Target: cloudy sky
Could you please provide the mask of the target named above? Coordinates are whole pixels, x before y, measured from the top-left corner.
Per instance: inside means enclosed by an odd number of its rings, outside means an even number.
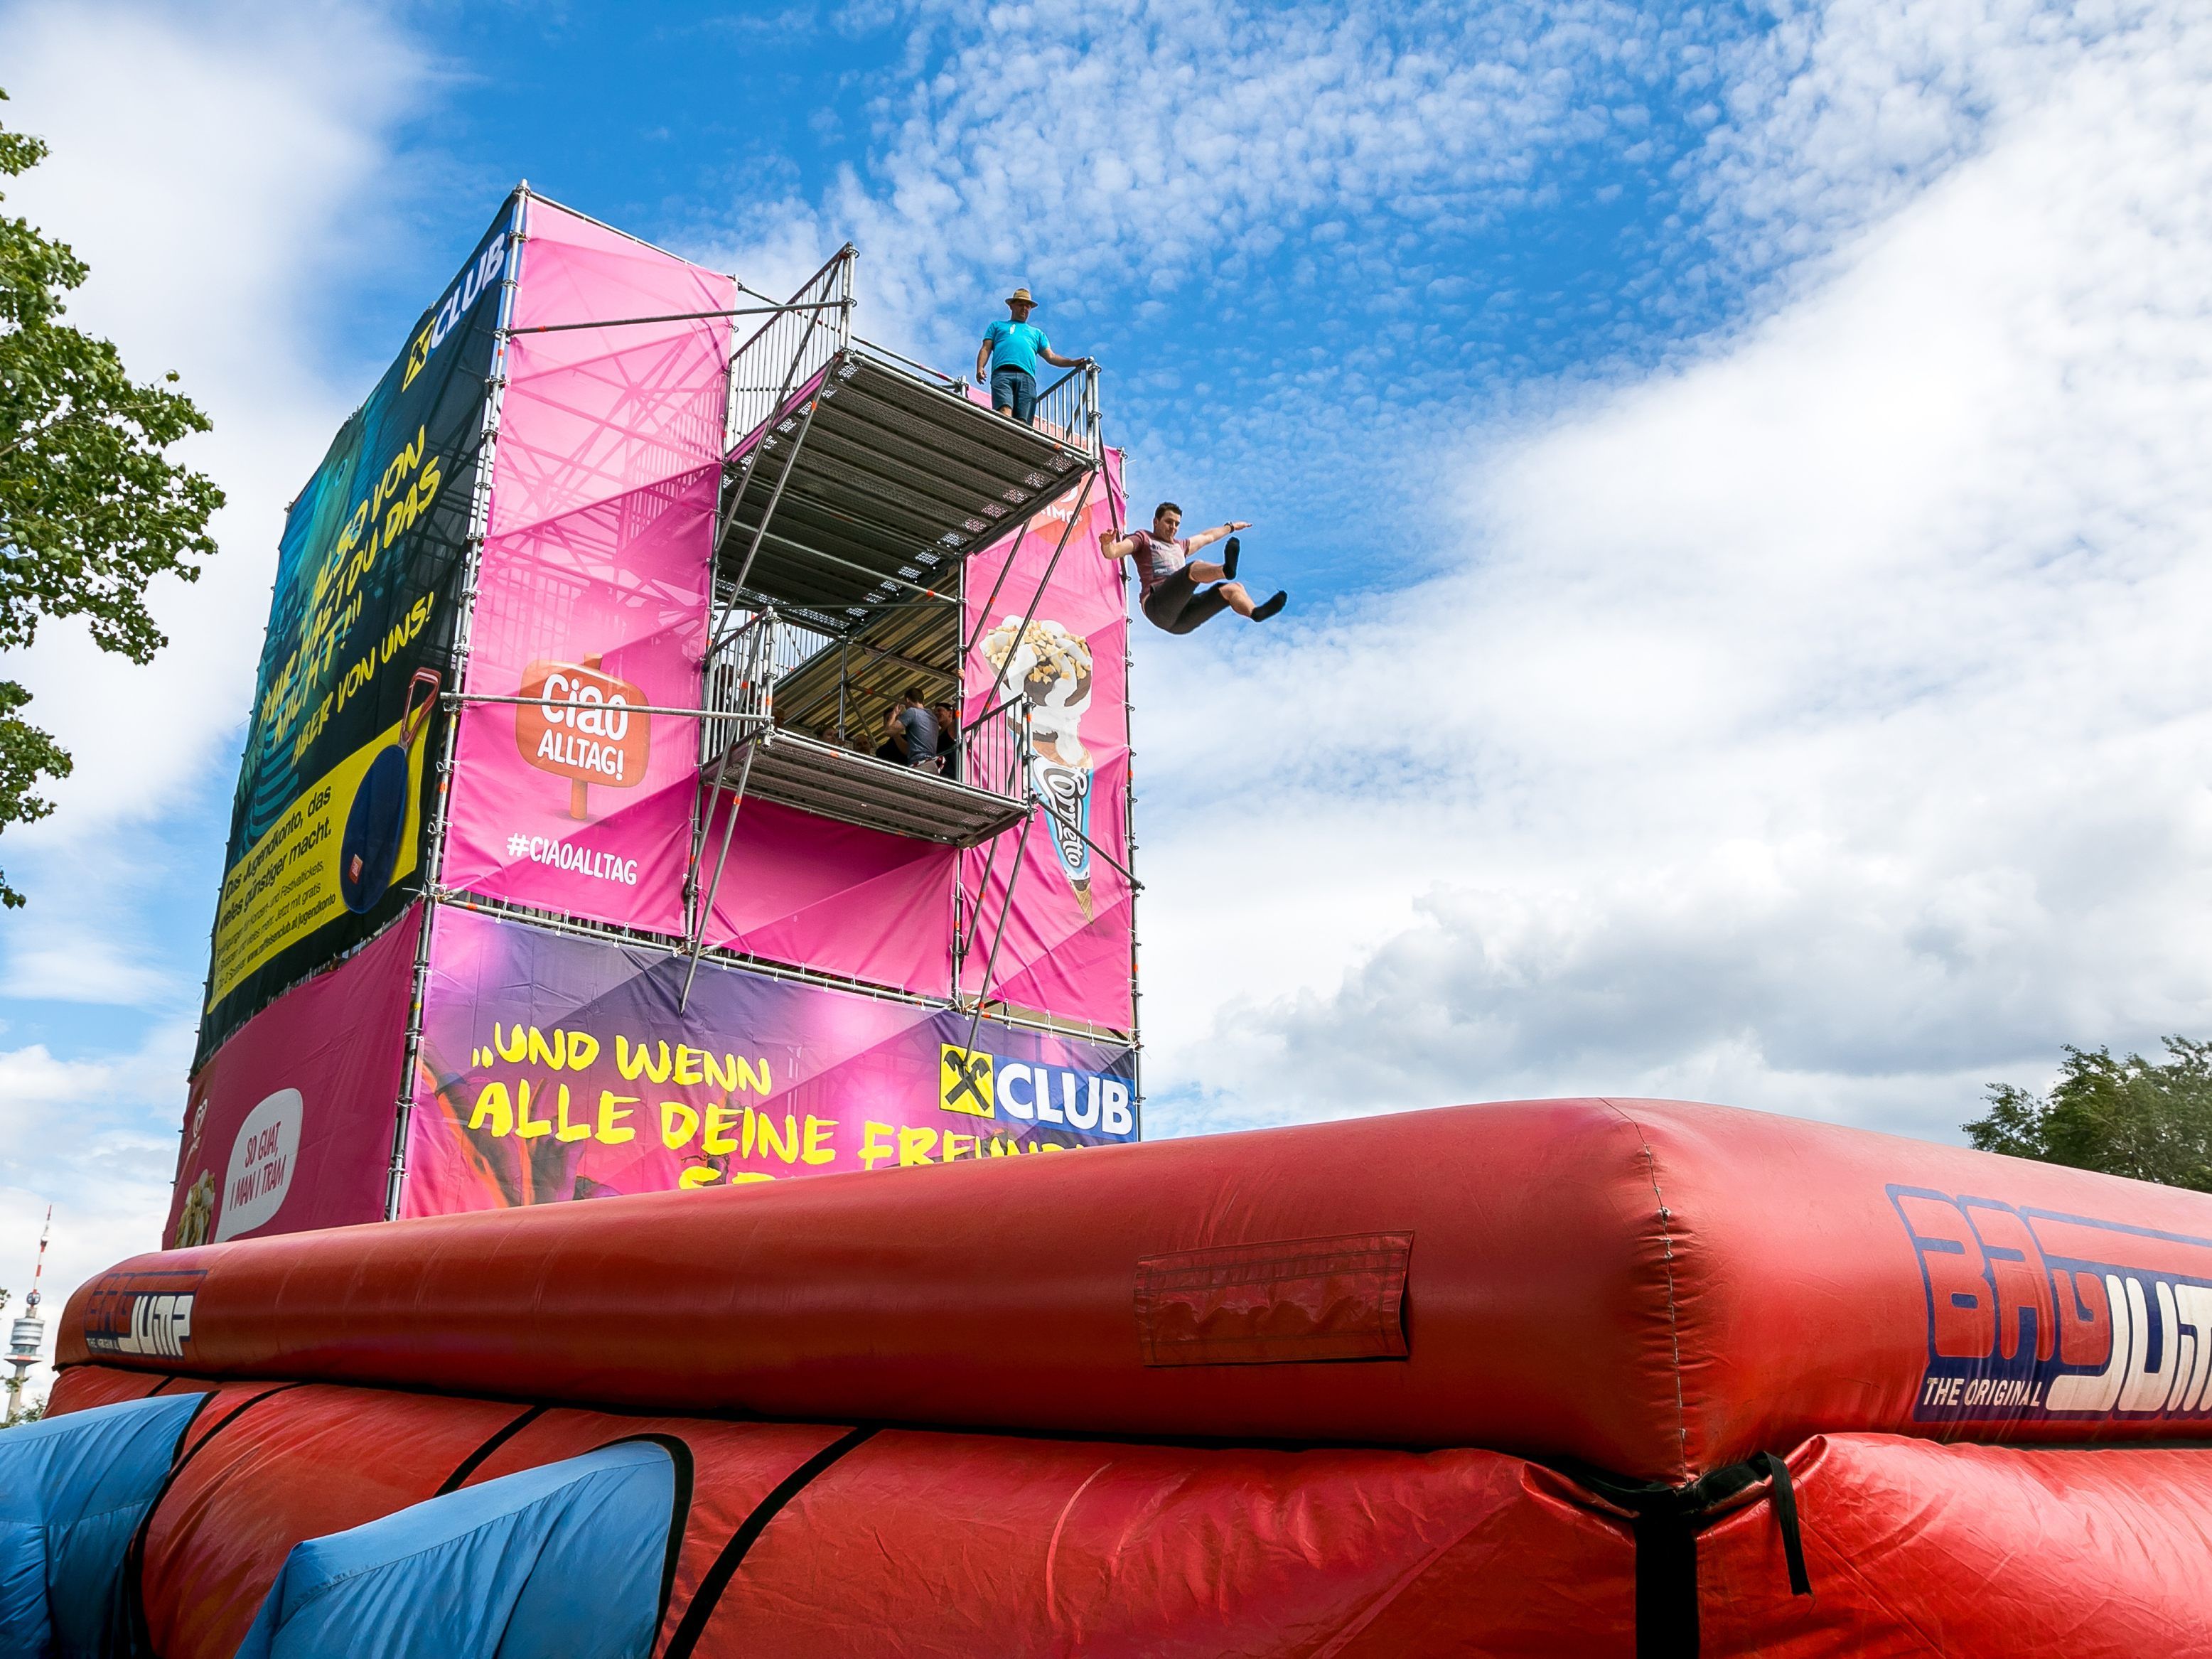
[[[43,1203],[57,1204],[58,1287],[153,1242],[166,1201],[225,824],[283,506],[514,180],[773,289],[850,237],[860,246],[864,333],[957,367],[1010,281],[1037,288],[1056,347],[1098,356],[1135,495],[1177,497],[1197,524],[1246,516],[1252,574],[1294,594],[1283,621],[1138,642],[1148,1129],[1175,1134],[1465,1099],[1590,1091],[1699,1097],[1951,1139],[1990,1079],[2043,1083],[2060,1047],[2212,1034],[2212,9],[2149,1],[1842,0],[1824,8],[1481,3],[1276,5],[872,0],[817,7],[194,5],[0,3],[0,119],[54,146],[9,201],[93,263],[76,312],[146,377],[174,368],[216,425],[191,452],[230,492],[206,578],[155,595],[173,644],[142,670],[57,627],[7,666],[78,759],[51,819],[0,840],[0,862],[32,903],[0,919],[0,1284],[18,1284]]]

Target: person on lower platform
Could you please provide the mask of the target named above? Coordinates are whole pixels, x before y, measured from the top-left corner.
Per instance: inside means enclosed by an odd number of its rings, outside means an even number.
[[[945,776],[956,778],[959,775],[958,720],[957,710],[950,702],[942,702],[932,706],[931,711],[938,722],[939,732],[937,749],[941,770]]]
[[[1226,609],[1255,622],[1265,622],[1280,612],[1287,604],[1286,590],[1255,605],[1237,576],[1241,548],[1236,532],[1250,527],[1249,521],[1231,521],[1182,539],[1176,536],[1182,517],[1181,507],[1171,501],[1158,505],[1151,531],[1132,530],[1118,538],[1110,532],[1100,534],[1100,553],[1110,561],[1134,556],[1142,592],[1141,607],[1147,619],[1167,632],[1182,635],[1192,631]],[[1225,537],[1224,557],[1218,562],[1198,560],[1191,556]]]
[[[892,724],[894,739],[900,746],[897,763],[916,769],[935,772],[939,768],[939,723],[924,699],[920,687],[909,688],[893,708]]]
[[[1010,317],[990,324],[979,349],[976,362],[976,381],[988,386],[994,410],[1025,424],[1032,424],[1036,392],[1036,363],[1040,359],[1054,367],[1072,368],[1087,366],[1091,359],[1063,357],[1051,350],[1044,331],[1027,321],[1036,305],[1029,289],[1023,286],[1006,298]]]

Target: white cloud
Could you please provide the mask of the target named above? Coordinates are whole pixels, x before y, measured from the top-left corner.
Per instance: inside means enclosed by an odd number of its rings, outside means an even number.
[[[113,339],[140,380],[175,369],[215,426],[178,452],[222,483],[230,501],[214,525],[222,550],[196,585],[157,584],[151,602],[172,642],[149,669],[99,653],[78,626],[49,625],[33,648],[0,667],[33,690],[32,718],[53,731],[76,758],[76,775],[52,788],[55,817],[9,833],[11,848],[58,847],[105,823],[156,815],[228,749],[250,700],[284,509],[351,404],[314,373],[320,288],[372,239],[388,193],[370,187],[385,155],[382,136],[425,72],[411,47],[364,8],[326,3],[281,9],[41,3],[0,10],[0,58],[9,96],[0,118],[51,143],[49,159],[8,185],[8,208],[74,246],[93,273],[70,303],[71,321]]]
[[[173,975],[128,954],[112,939],[88,933],[80,927],[65,938],[49,935],[10,954],[0,982],[0,994],[20,998],[125,1006],[173,999],[180,988]]]
[[[46,138],[52,157],[9,185],[7,209],[70,243],[93,267],[71,303],[72,321],[114,339],[140,379],[173,368],[210,415],[213,433],[182,452],[216,477],[231,498],[215,526],[223,548],[197,586],[159,586],[151,596],[172,642],[151,666],[141,669],[90,647],[80,629],[52,626],[0,668],[37,697],[30,714],[75,752],[76,775],[51,789],[58,811],[7,836],[0,859],[33,898],[6,923],[9,996],[137,1006],[141,1018],[118,1029],[117,1042],[138,1047],[88,1060],[58,1059],[42,1044],[0,1053],[0,1279],[20,1298],[46,1203],[57,1205],[46,1288],[54,1315],[77,1283],[119,1258],[157,1245],[172,1171],[191,1043],[190,1019],[155,1024],[141,1039],[123,1034],[198,1000],[161,967],[174,941],[147,935],[175,907],[161,888],[174,880],[160,823],[214,773],[228,775],[231,742],[250,701],[283,508],[365,386],[326,383],[314,341],[329,331],[324,295],[374,242],[397,199],[384,167],[388,131],[422,81],[426,63],[387,22],[365,6],[167,7],[53,1],[0,8],[0,121]],[[216,884],[216,851],[185,879]]]
[[[913,31],[901,90],[874,108],[881,149],[866,173],[848,168],[820,200],[747,204],[740,216],[748,246],[716,256],[783,282],[811,267],[790,252],[857,240],[866,270],[866,328],[957,362],[974,341],[964,322],[1015,271],[1046,297],[1052,318],[1076,330],[1110,289],[1114,305],[1196,283],[1232,287],[1287,246],[1330,279],[1418,296],[1433,276],[1406,270],[1405,229],[1467,228],[1528,199],[1548,157],[1644,122],[1643,97],[1678,72],[1686,31],[1649,9],[1596,0],[1543,5],[1437,3],[1401,8],[1157,5],[1143,0],[949,0],[901,13]]]
[[[2204,1030],[2212,1006],[2212,945],[2196,921],[2212,900],[2212,665],[2198,637],[2212,599],[2211,309],[2200,276],[2212,256],[2212,21],[2174,10],[2031,64],[2033,27],[1962,158],[1838,248],[1777,314],[1667,374],[1599,398],[1540,431],[1487,434],[1468,489],[1462,563],[1445,577],[1274,633],[1143,641],[1139,692],[1154,805],[1147,813],[1149,1084],[1209,1090],[1199,1109],[1155,1114],[1158,1129],[1539,1091],[1668,1090],[1946,1133],[1972,1110],[1983,1079],[2045,1073],[2063,1041],[2143,1042],[2162,1030]]]
[[[58,1060],[40,1044],[0,1053],[0,1283],[12,1292],[8,1318],[21,1313],[47,1206],[53,1206],[52,1238],[42,1279],[49,1360],[62,1307],[75,1287],[125,1257],[156,1249],[169,1198],[176,1149],[175,1135],[143,1127],[172,1115],[193,1036],[187,1024],[157,1028],[138,1051],[96,1061]],[[40,1394],[52,1380],[49,1368],[32,1372],[31,1393]]]

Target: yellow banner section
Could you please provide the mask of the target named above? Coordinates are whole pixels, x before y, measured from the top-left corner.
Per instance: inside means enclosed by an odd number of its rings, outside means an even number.
[[[298,798],[282,820],[263,836],[225,876],[219,902],[208,1004],[211,1008],[264,963],[346,910],[341,876],[349,820],[364,780],[380,755],[399,745],[404,720],[396,722],[339,762]],[[418,740],[408,749],[404,816],[388,882],[376,884],[377,891],[411,873],[416,863],[422,775],[427,744]]]

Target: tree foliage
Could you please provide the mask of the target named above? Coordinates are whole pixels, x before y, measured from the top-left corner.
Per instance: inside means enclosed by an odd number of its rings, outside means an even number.
[[[148,583],[164,573],[191,581],[216,546],[205,526],[224,497],[210,478],[167,459],[165,451],[186,435],[209,429],[206,416],[166,378],[162,383],[134,384],[114,346],[64,323],[64,295],[83,283],[88,269],[66,245],[45,236],[23,218],[0,216],[0,650],[28,646],[44,618],[84,617],[99,647],[144,664],[166,641],[144,605]],[[49,737],[19,717],[29,695],[17,684],[0,680],[0,826],[38,819],[52,809],[33,792],[40,778],[67,775],[69,757]],[[20,175],[47,155],[42,141],[0,128],[0,177]],[[24,900],[0,878],[0,903],[19,907]]]
[[[2117,1060],[2103,1047],[2092,1053],[2068,1045],[2059,1079],[2046,1097],[2002,1083],[1988,1085],[1988,1114],[1962,1127],[1977,1148],[2212,1193],[2212,1043],[2172,1036],[2163,1039],[2168,1058],[2156,1062],[2132,1054]]]

